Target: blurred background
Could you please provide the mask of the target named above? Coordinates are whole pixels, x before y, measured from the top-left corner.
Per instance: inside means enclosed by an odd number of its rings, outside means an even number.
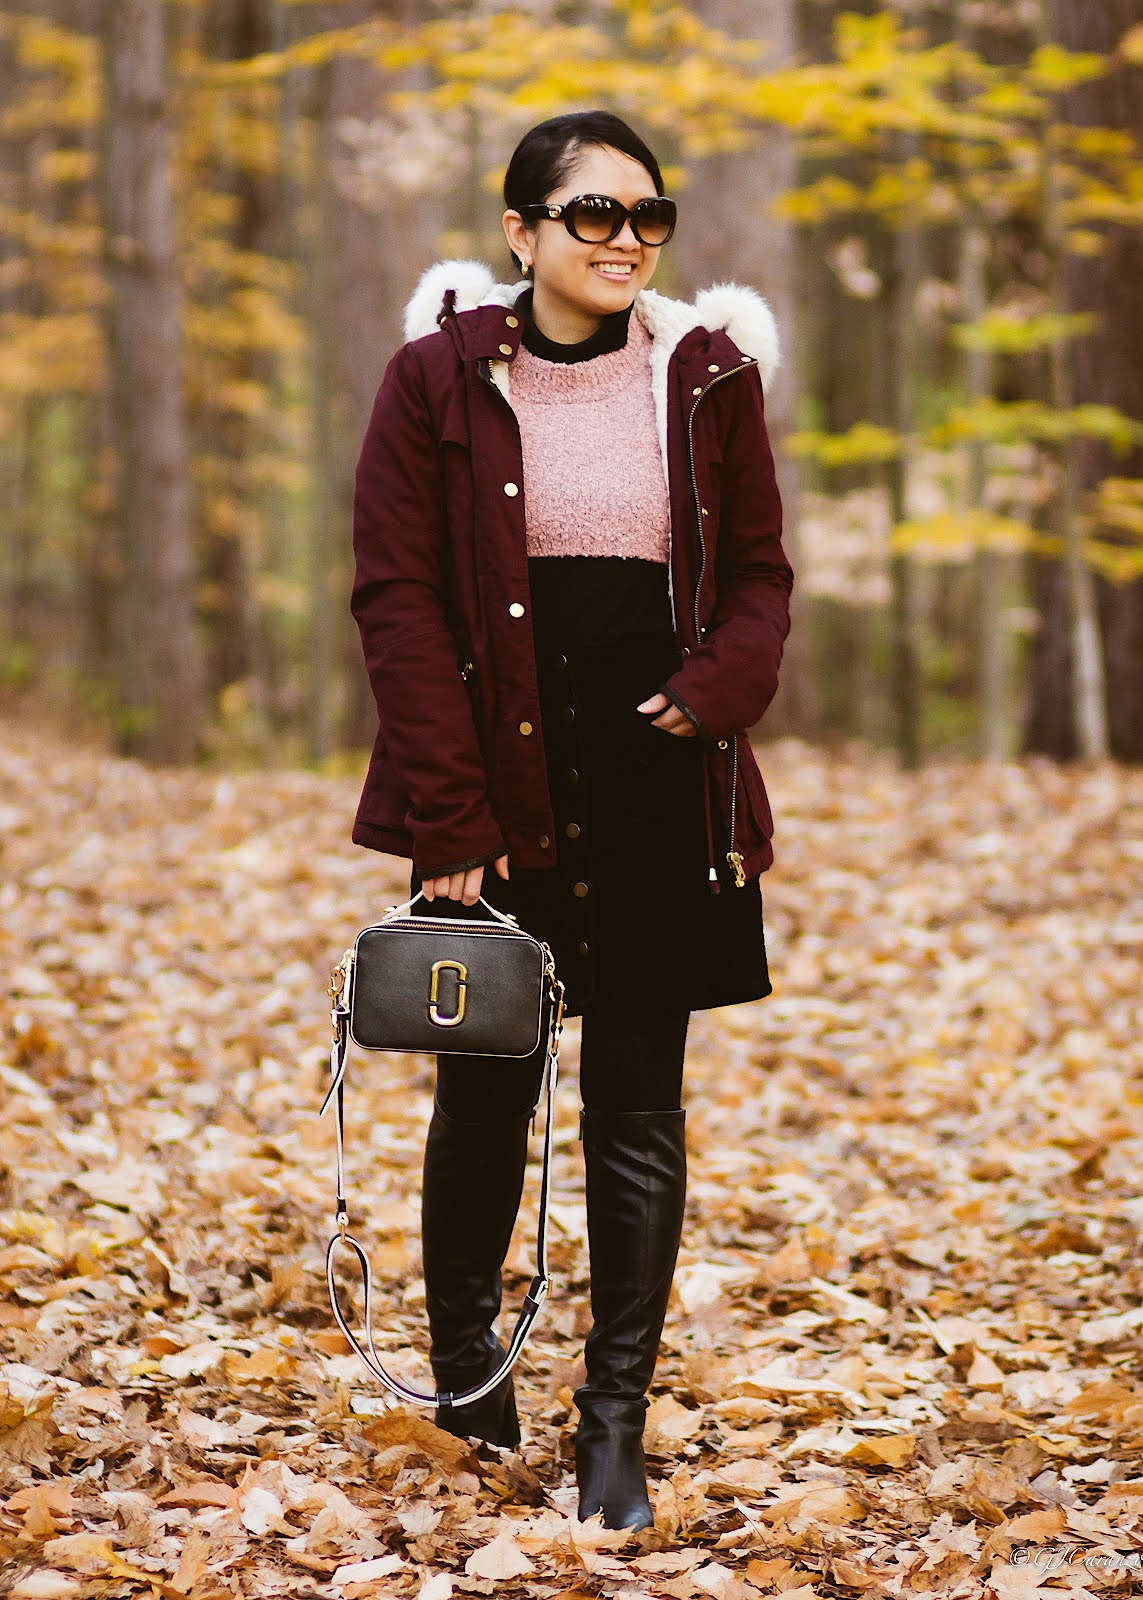
[[[564,110],[606,105],[632,121],[658,152],[682,215],[654,286],[678,297],[725,278],[756,286],[773,306],[786,360],[768,404],[798,582],[783,688],[761,732],[895,749],[905,767],[939,756],[997,761],[1022,752],[1143,761],[1143,0],[691,0],[533,0],[506,6],[491,0],[42,0],[0,15],[0,709],[158,761],[356,768],[372,740],[375,714],[349,609],[351,479],[366,418],[418,274],[440,255],[478,256],[508,278],[498,186],[511,148],[529,124]]]

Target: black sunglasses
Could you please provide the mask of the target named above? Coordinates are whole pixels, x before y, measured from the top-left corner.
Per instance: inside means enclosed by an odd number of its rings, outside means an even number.
[[[628,219],[637,239],[645,245],[658,247],[669,241],[675,229],[677,218],[677,203],[666,197],[645,198],[629,209],[610,196],[590,194],[576,197],[561,205],[540,202],[519,208],[524,221],[562,220],[569,234],[581,242],[595,244],[608,242],[618,236]]]

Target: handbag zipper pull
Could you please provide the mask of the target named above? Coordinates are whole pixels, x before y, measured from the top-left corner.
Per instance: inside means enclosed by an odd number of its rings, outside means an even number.
[[[745,887],[746,881],[742,856],[738,851],[727,851],[726,858],[733,872],[736,888]]]

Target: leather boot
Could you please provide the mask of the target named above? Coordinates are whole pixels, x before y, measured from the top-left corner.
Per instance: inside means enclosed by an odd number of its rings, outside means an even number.
[[[501,1307],[501,1268],[509,1245],[521,1198],[528,1143],[530,1114],[473,1122],[456,1121],[434,1103],[425,1146],[422,1195],[422,1252],[432,1368],[438,1391],[458,1393],[481,1383],[495,1368],[505,1351],[491,1328]],[[512,1373],[482,1399],[463,1406],[437,1406],[436,1426],[457,1435],[515,1448],[520,1441]]]
[[[639,1529],[653,1524],[647,1489],[642,1443],[648,1389],[653,1378],[682,1229],[686,1188],[685,1111],[627,1112],[585,1110],[581,1124],[584,1147],[593,1326],[585,1345],[586,1382],[574,1394],[580,1415],[575,1447],[580,1521],[602,1512],[605,1527]]]

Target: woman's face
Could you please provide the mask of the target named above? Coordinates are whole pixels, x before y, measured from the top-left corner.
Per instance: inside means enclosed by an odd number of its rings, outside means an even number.
[[[528,228],[515,210],[504,212],[504,225],[509,244],[524,263],[532,262],[533,282],[551,300],[559,300],[578,313],[600,318],[628,307],[654,273],[660,247],[644,245],[636,238],[628,218],[617,237],[602,244],[582,243],[571,235],[561,220],[543,220]],[[647,169],[637,160],[608,146],[588,146],[581,150],[565,181],[549,194],[535,198],[557,205],[583,194],[609,195],[629,209],[642,199],[656,197],[656,187]]]

